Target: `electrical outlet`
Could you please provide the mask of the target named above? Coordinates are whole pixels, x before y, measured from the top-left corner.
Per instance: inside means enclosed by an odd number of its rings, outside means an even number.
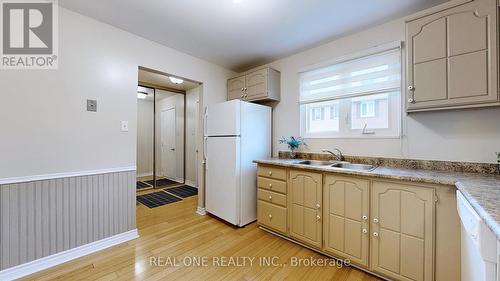
[[[87,111],[93,112],[97,112],[97,100],[87,100]]]
[[[124,132],[128,132],[129,130],[129,126],[128,121],[122,121],[121,124],[121,131]]]

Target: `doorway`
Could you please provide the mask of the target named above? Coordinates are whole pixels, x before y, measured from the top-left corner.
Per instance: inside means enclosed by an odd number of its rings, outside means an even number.
[[[137,187],[138,201],[147,207],[154,208],[162,205],[155,201],[157,197],[168,203],[176,202],[191,194],[197,194],[198,182],[197,178],[198,162],[198,139],[200,139],[198,122],[199,116],[199,97],[201,89],[201,84],[197,82],[177,76],[141,67],[138,72],[137,109]],[[140,200],[140,196],[151,194],[149,200]]]

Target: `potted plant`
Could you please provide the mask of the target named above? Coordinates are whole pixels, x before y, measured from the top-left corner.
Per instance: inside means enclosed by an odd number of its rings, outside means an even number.
[[[497,160],[497,172],[500,173],[500,152],[496,152]]]
[[[290,136],[290,138],[286,139],[288,138],[283,137],[279,140],[280,144],[286,143],[287,144],[289,149],[290,149],[290,156],[292,159],[296,158],[296,150],[302,145],[306,145],[304,141],[301,137],[296,137]]]

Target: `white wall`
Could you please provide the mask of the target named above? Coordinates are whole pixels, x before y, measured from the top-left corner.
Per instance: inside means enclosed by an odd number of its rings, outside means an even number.
[[[196,176],[197,168],[197,153],[196,151],[197,147],[196,142],[198,138],[197,130],[198,128],[198,109],[199,111],[198,103],[200,88],[199,87],[186,91],[186,130],[185,153],[186,157],[185,162],[186,163],[185,168],[185,179],[186,183],[192,185],[197,186],[197,174]]]
[[[0,70],[0,103],[3,107],[0,111],[0,178],[4,178],[136,166],[137,101],[136,94],[138,75],[138,65],[198,81],[203,83],[203,91],[202,104],[205,105],[225,100],[226,90],[226,80],[232,72],[216,65],[163,46],[65,9],[59,8],[59,69],[22,71],[16,70]],[[86,99],[98,99],[98,112],[86,112]],[[128,119],[130,132],[120,132],[120,122]]]
[[[156,151],[157,157],[156,168],[158,176],[166,176],[166,166],[168,163],[162,151],[162,120],[161,116],[163,111],[175,108],[176,127],[174,131],[168,131],[169,134],[175,134],[176,156],[175,178],[172,179],[180,182],[184,182],[184,125],[185,127],[184,113],[185,107],[184,102],[185,94],[177,94],[157,89],[156,91],[157,99],[160,98],[156,106]],[[160,97],[164,95],[164,98]]]
[[[403,123],[404,127],[402,139],[308,139],[309,151],[319,151],[323,148],[330,149],[336,147],[340,148],[345,154],[353,155],[397,157],[424,159],[489,162],[496,162],[495,151],[500,151],[500,127],[497,122],[500,118],[500,108],[434,112],[430,113],[416,113],[409,115],[403,114]],[[273,135],[274,155],[280,150],[285,150],[287,146],[278,144],[278,139],[282,136],[299,135],[299,108],[298,104],[299,92],[299,71],[309,66],[368,49],[374,46],[405,39],[405,29],[403,20],[399,19],[331,42],[276,61],[267,65],[281,71],[281,100],[274,109],[273,117],[274,127]]]
[[[153,129],[154,131],[153,104],[153,100],[139,99],[137,101],[137,171],[137,176],[145,176],[153,174]]]

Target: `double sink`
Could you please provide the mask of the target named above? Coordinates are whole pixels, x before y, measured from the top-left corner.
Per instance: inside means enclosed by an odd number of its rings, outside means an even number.
[[[330,167],[336,169],[346,170],[361,171],[365,171],[369,172],[374,170],[374,169],[378,167],[372,165],[364,164],[357,164],[348,162],[338,161],[328,161],[308,160],[300,160],[293,163],[295,164],[312,166],[321,167]]]

